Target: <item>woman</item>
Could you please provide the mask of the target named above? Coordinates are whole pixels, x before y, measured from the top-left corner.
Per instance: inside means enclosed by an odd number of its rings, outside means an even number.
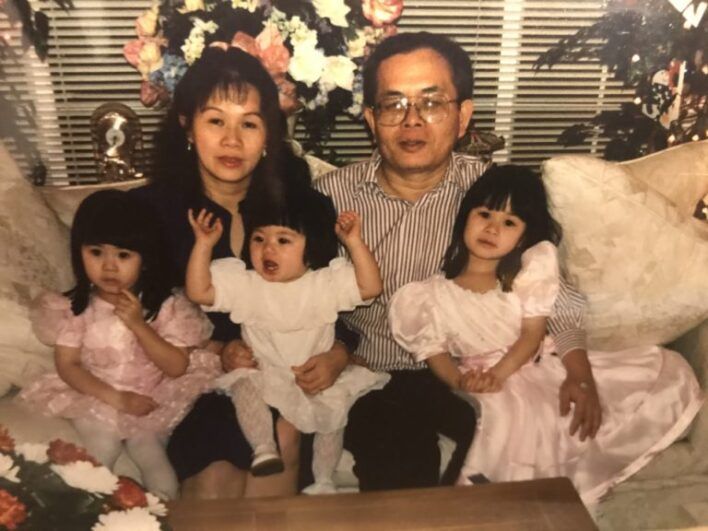
[[[253,181],[267,174],[310,179],[306,163],[293,155],[284,139],[285,125],[278,103],[278,94],[275,84],[257,59],[238,49],[209,48],[187,71],[176,88],[173,103],[158,139],[157,171],[152,183],[133,192],[151,205],[161,216],[172,253],[177,284],[183,286],[185,270],[194,237],[187,219],[187,210],[206,208],[220,218],[224,228],[223,235],[214,249],[214,258],[240,256],[244,234],[238,206]],[[227,396],[211,393],[202,396],[187,417],[173,432],[168,445],[168,454],[182,486],[182,496],[203,498],[280,495],[295,494],[297,481],[299,438],[297,431],[281,417],[274,423],[286,471],[280,474],[256,478],[248,474],[252,451],[238,427],[232,403]],[[240,329],[224,314],[211,314],[215,328],[209,348],[220,356],[225,370],[254,364],[250,357],[240,357]],[[305,367],[298,381],[306,392],[316,392],[331,385],[323,364],[346,364],[346,349],[336,342],[332,350],[321,355],[321,363]]]

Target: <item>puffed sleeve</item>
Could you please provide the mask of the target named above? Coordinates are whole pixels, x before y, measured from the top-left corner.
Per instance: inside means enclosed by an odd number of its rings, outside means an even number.
[[[56,341],[56,345],[79,348],[83,345],[83,341],[86,328],[85,312],[80,315],[76,316],[72,314],[63,324],[59,331]]]
[[[250,279],[244,262],[236,258],[225,258],[212,261],[210,269],[214,291],[214,303],[210,306],[202,306],[203,311],[214,312],[224,312],[232,314],[232,321],[239,323],[243,321],[234,319],[240,312],[250,299],[249,294]]]
[[[70,299],[56,292],[48,291],[43,292],[32,301],[29,315],[33,331],[39,340],[46,345],[53,346],[57,343],[57,339],[62,330],[73,316]]]
[[[543,241],[531,247],[524,252],[521,259],[522,266],[514,282],[513,291],[521,300],[523,317],[548,316],[559,292],[559,270],[557,248],[551,242]]]
[[[431,284],[427,281],[407,284],[395,292],[389,303],[388,318],[393,337],[399,345],[411,354],[415,361],[419,362],[448,350],[446,338],[441,325],[439,313],[437,312],[431,296]]]
[[[152,325],[156,332],[164,339],[176,347],[192,347],[201,345],[209,339],[213,330],[213,326],[199,307],[187,299],[183,293],[177,292],[164,302],[157,317]]]
[[[373,299],[366,301],[362,300],[358,285],[356,281],[356,276],[353,264],[344,258],[336,258],[331,260],[328,267],[316,271],[315,273],[323,275],[319,288],[324,293],[330,293],[334,299],[336,312],[353,310],[356,306],[364,304],[370,304]]]

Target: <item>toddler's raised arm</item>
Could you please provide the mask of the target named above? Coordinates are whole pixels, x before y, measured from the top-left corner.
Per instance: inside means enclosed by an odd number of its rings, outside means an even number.
[[[339,239],[347,249],[351,258],[355,271],[356,278],[361,297],[363,300],[374,298],[382,292],[383,286],[379,268],[373,255],[368,247],[361,238],[361,223],[358,214],[352,211],[344,211],[338,217],[335,226],[335,231]]]
[[[191,208],[188,212],[188,218],[195,235],[195,242],[187,264],[185,287],[186,296],[194,302],[203,305],[213,305],[215,293],[209,268],[211,261],[213,248],[219,240],[223,232],[223,226],[218,218],[214,219],[213,214],[203,209],[195,216]]]

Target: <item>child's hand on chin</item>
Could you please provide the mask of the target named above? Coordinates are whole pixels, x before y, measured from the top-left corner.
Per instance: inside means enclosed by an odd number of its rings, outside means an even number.
[[[151,397],[130,391],[118,391],[115,408],[121,412],[137,416],[145,416],[157,408],[158,404]]]
[[[133,329],[137,326],[144,324],[143,308],[138,297],[128,290],[124,289],[122,292],[121,296],[115,306],[114,312],[123,322],[129,329]]]

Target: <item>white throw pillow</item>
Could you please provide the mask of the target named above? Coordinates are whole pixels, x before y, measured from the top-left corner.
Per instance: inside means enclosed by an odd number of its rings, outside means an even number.
[[[0,144],[0,391],[7,390],[8,384],[22,385],[36,373],[53,365],[52,350],[38,341],[32,332],[29,320],[29,303],[41,291],[46,288],[64,290],[71,288],[72,278],[70,263],[68,230],[61,223],[29,182],[25,180],[8,151]]]
[[[642,344],[659,344],[669,342],[708,318],[708,233],[699,229],[692,218],[659,192],[657,178],[649,186],[634,174],[635,163],[647,173],[648,161],[644,159],[621,164],[600,160],[589,156],[573,155],[552,158],[543,164],[543,175],[555,218],[561,223],[564,232],[561,253],[568,278],[588,297],[588,319],[586,324],[589,348],[612,350]],[[674,175],[682,175],[699,170],[705,162],[675,156]],[[671,150],[654,160],[670,168]],[[699,187],[694,187],[694,193],[700,193]]]

